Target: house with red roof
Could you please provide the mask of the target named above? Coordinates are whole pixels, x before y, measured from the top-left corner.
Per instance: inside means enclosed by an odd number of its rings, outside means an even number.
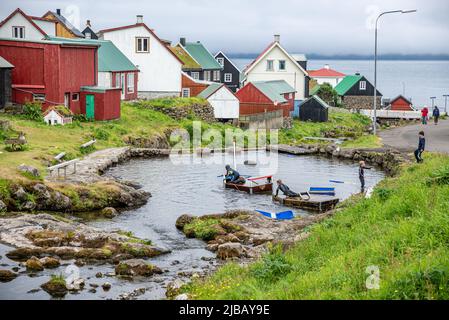
[[[117,48],[139,69],[138,94],[139,98],[179,97],[181,93],[181,88],[182,80],[181,75],[183,63],[156,34],[153,30],[148,27],[143,21],[143,16],[138,14],[136,24],[102,30],[97,33],[99,39],[112,41]]]
[[[335,88],[346,75],[342,73],[335,70],[331,69],[329,65],[325,65],[324,67],[318,70],[310,70],[308,71],[309,75],[310,78],[316,80],[319,86],[325,83],[331,84],[330,85]]]
[[[18,8],[14,11],[2,21],[0,23],[0,38],[8,39],[35,40],[41,40],[49,36],[56,36],[56,23],[48,19],[26,15],[26,13],[19,8]]]
[[[280,35],[275,35],[274,40],[255,60],[244,69],[243,74],[243,85],[253,82],[266,81],[284,81],[289,85],[295,89],[296,93],[295,95],[297,100],[304,100],[308,95],[308,89],[309,85],[308,80],[308,73],[298,61],[295,57],[288,53],[286,49],[280,44]]]
[[[411,101],[403,96],[404,95],[399,95],[399,96],[391,100],[389,104],[386,108],[386,109],[394,111],[415,111],[415,110]]]

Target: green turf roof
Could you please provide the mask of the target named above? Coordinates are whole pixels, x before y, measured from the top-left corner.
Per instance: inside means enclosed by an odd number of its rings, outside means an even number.
[[[199,94],[198,93],[198,97],[206,99],[210,97],[213,94],[224,85],[220,83],[211,83],[208,87]]]
[[[102,40],[86,39],[69,39],[57,37],[48,37],[49,40],[54,41],[58,41],[69,44],[82,44],[99,45],[98,54],[98,72],[114,72],[133,71],[137,71],[138,69],[111,41]]]
[[[210,70],[217,69],[222,70],[223,68],[215,59],[204,46],[200,43],[196,42],[197,43],[187,43],[184,47],[187,52],[201,65],[202,69],[206,70]]]
[[[170,49],[184,64],[182,67],[183,70],[201,70],[201,65],[193,59],[187,51],[179,45],[174,47],[170,47]]]
[[[262,81],[252,82],[253,85],[263,93],[272,101],[276,101],[280,103],[284,103],[288,101],[284,98],[284,94],[289,93],[295,92],[295,89],[288,84],[288,83],[283,80],[276,81]]]
[[[350,76],[346,76],[335,88],[336,92],[337,90],[338,95],[343,96],[359,81],[364,77],[360,75],[348,75]]]

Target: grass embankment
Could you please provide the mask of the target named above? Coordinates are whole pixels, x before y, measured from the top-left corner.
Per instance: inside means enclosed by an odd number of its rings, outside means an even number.
[[[371,121],[368,117],[358,114],[350,113],[345,110],[339,111],[335,109],[331,109],[329,113],[329,121],[323,123],[301,122],[297,120],[294,120],[292,129],[281,130],[279,139],[280,143],[287,144],[310,143],[317,143],[317,140],[308,140],[303,138],[309,137],[332,138],[348,138],[352,140],[343,143],[343,147],[353,148],[358,147],[379,147],[381,144],[378,137],[366,133],[366,128],[371,125]]]
[[[411,165],[403,169],[398,177],[385,179],[376,189],[372,198],[352,202],[346,206],[332,218],[313,226],[308,230],[311,234],[309,238],[297,244],[285,253],[275,250],[256,263],[246,267],[242,267],[232,263],[221,268],[216,274],[205,280],[195,282],[185,289],[195,298],[200,299],[449,299],[449,201],[449,157],[440,155],[429,155],[423,165]],[[377,291],[366,289],[367,269],[371,266],[377,266],[380,271],[380,287]]]

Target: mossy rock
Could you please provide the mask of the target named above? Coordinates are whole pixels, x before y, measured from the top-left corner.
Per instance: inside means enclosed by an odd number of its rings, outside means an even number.
[[[28,259],[25,264],[28,271],[42,271],[44,270],[44,266],[42,262],[37,258],[35,257],[31,257],[33,258]]]
[[[18,275],[18,274],[13,272],[9,270],[0,270],[0,282],[4,283],[9,282],[15,279]]]
[[[53,297],[61,298],[65,296],[67,294],[68,290],[67,288],[65,279],[61,276],[52,276],[51,280],[41,285],[41,288]]]
[[[115,269],[115,273],[120,276],[136,276],[149,277],[155,274],[162,274],[162,270],[159,268],[140,259],[132,259],[130,260],[122,261],[117,265]]]

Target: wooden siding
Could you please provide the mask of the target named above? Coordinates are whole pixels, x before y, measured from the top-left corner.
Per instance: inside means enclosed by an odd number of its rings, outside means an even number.
[[[190,90],[190,95],[191,97],[195,97],[209,86],[207,84],[199,83],[196,82],[191,80],[191,79],[183,74],[182,77],[182,88],[189,88]]]
[[[49,13],[43,17],[43,18],[56,22],[56,35],[57,37],[70,38],[80,38],[76,36],[68,29],[62,24],[50,13]]]
[[[402,97],[398,99],[397,99],[391,103],[391,105],[390,110],[395,111],[414,111],[414,110],[411,104],[403,98]]]

